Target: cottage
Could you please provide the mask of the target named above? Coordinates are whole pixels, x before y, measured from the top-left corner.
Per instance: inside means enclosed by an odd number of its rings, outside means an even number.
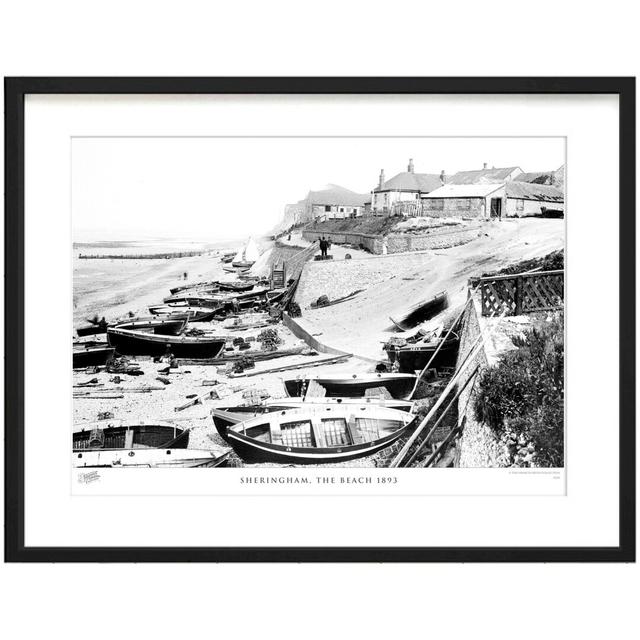
[[[552,186],[532,184],[513,180],[502,184],[448,184],[432,192],[423,198],[421,215],[433,217],[475,218],[479,219],[534,216],[549,212],[564,211],[564,196],[560,190]]]
[[[506,208],[506,188],[504,184],[447,184],[426,195],[422,200],[422,210],[421,215],[431,217],[479,218],[484,219],[491,217],[501,218]]]
[[[372,215],[412,214],[411,207],[415,208],[420,205],[421,198],[444,184],[446,179],[444,173],[438,174],[415,173],[413,160],[410,158],[406,173],[402,172],[385,181],[384,168],[380,173],[378,186],[371,192],[371,211]]]
[[[362,216],[364,212],[365,201],[369,198],[369,194],[359,194],[343,187],[329,183],[324,189],[316,191],[309,191],[306,201],[305,221],[350,218]]]

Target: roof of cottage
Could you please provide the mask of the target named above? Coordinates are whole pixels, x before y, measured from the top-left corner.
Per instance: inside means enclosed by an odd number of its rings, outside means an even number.
[[[506,194],[508,198],[513,198],[531,200],[547,201],[552,202],[564,202],[564,195],[562,191],[553,186],[529,183],[527,182],[511,181],[506,184]]]
[[[468,171],[460,171],[453,175],[448,181],[449,184],[467,185],[474,184],[485,184],[505,182],[514,171],[521,171],[520,167],[514,166],[511,167],[497,168]]]
[[[483,198],[500,189],[504,186],[501,184],[446,184],[437,189],[425,196],[426,199],[435,198]]]
[[[441,186],[441,178],[439,174],[416,173],[407,171],[398,174],[388,180],[381,187],[377,187],[373,190],[377,192],[392,191],[412,191],[424,193],[428,193],[436,189]]]

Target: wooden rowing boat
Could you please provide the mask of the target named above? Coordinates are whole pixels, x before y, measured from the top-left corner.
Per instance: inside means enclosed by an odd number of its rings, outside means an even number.
[[[402,373],[365,373],[363,374],[319,374],[315,376],[300,377],[284,380],[285,389],[288,395],[294,397],[305,396],[310,383],[314,381],[326,390],[326,397],[345,397],[349,398],[364,397],[367,390],[380,387],[384,387],[394,399],[406,399],[412,391],[416,376],[412,374]]]
[[[328,406],[379,406],[412,413],[415,403],[410,401],[394,400],[371,398],[328,398],[292,398],[270,399],[259,405],[217,407],[211,410],[211,414],[214,425],[219,434],[223,439],[227,440],[227,429],[234,425],[270,412],[292,409],[299,409],[310,406],[315,407],[319,405]]]
[[[170,353],[177,358],[187,358],[194,359],[218,357],[225,347],[225,339],[213,336],[201,337],[157,335],[135,330],[122,329],[118,328],[108,328],[107,337],[110,345],[115,348],[119,355],[140,355],[161,356]]]
[[[397,320],[392,317],[390,319],[395,327],[400,331],[406,331],[431,318],[446,309],[448,305],[448,296],[446,291],[442,291],[431,298],[414,305],[410,310]]]
[[[322,464],[343,462],[369,456],[390,446],[413,427],[414,416],[410,413],[378,406],[318,405],[267,413],[227,428],[227,440],[237,454],[246,462],[267,462],[285,464]]]
[[[174,304],[169,305],[163,304],[149,307],[149,311],[154,315],[172,320],[182,320],[187,319],[191,322],[203,322],[212,320],[217,313],[221,310],[220,307],[211,308],[205,307],[194,307],[186,305]]]
[[[433,355],[438,351],[430,366],[435,369],[442,367],[455,367],[460,341],[458,334],[452,331],[442,346],[438,349],[443,337],[427,342],[421,342],[399,346],[391,346],[385,347],[389,360],[392,364],[398,361],[401,373],[411,373],[415,371],[424,369]]]
[[[200,450],[187,448],[189,441],[189,432],[170,423],[158,422],[127,423],[121,420],[94,422],[76,426],[73,435],[73,466],[77,468],[118,467],[202,467],[219,466],[225,462],[229,454],[229,449]]]
[[[111,346],[106,344],[98,346],[90,344],[85,345],[81,344],[74,344],[73,349],[73,356],[72,361],[74,369],[92,366],[100,366],[105,365],[108,360],[113,356],[115,349]]]
[[[148,332],[157,335],[171,335],[175,336],[180,334],[185,328],[189,319],[185,317],[180,319],[170,318],[157,318],[146,320],[135,320],[114,324],[116,328]]]
[[[459,342],[459,336],[452,331],[450,337],[438,348],[443,339],[438,339],[429,343],[422,343],[400,347],[387,351],[389,358],[392,362],[397,359],[399,363],[400,371],[408,373],[423,369],[429,362],[435,353],[435,358],[431,361],[430,368],[451,367],[455,366],[457,357]]]

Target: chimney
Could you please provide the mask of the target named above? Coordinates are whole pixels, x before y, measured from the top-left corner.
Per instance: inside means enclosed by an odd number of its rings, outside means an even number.
[[[379,183],[378,187],[380,190],[383,186],[385,181],[385,177],[384,170],[383,168],[380,173],[379,179]]]
[[[440,175],[440,179],[441,185],[444,185],[445,183],[445,178],[446,178],[445,174],[445,170],[442,170]]]
[[[409,159],[408,172],[410,173],[414,173],[414,166],[413,159]]]
[[[489,165],[485,162],[484,164],[483,162],[483,170],[487,170],[488,166]]]

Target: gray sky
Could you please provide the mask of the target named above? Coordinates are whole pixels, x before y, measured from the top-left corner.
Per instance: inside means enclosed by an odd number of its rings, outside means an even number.
[[[72,143],[72,207],[74,239],[130,239],[154,237],[172,237],[216,241],[265,233],[277,224],[283,213],[284,205],[304,198],[308,190],[334,183],[365,194],[376,186],[380,169],[384,168],[387,179],[406,169],[408,158],[414,158],[415,172],[434,173],[479,169],[485,161],[490,167],[519,166],[525,171],[556,170],[564,161],[564,138],[233,138],[75,138]]]

